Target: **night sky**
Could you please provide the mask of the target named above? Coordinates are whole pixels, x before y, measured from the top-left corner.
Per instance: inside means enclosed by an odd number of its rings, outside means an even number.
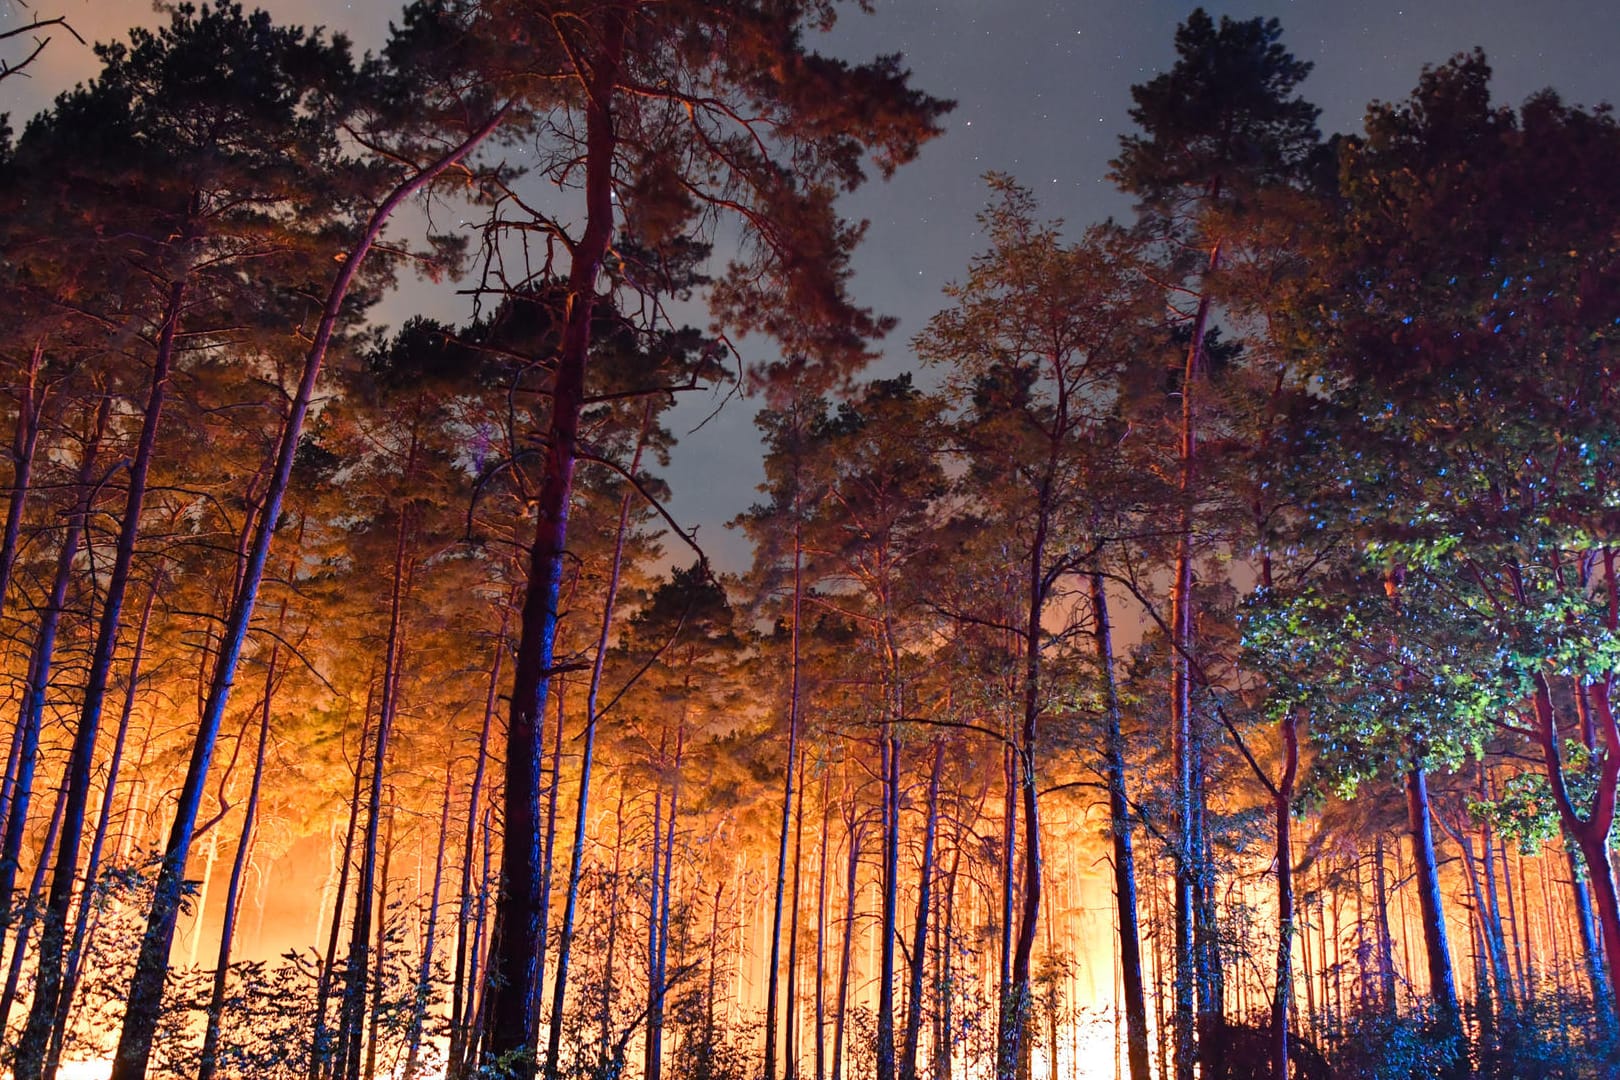
[[[981,177],[988,170],[1007,172],[1037,191],[1046,213],[1080,226],[1130,207],[1106,182],[1107,163],[1128,123],[1129,88],[1172,62],[1174,28],[1193,6],[1161,0],[1096,0],[1063,4],[1042,0],[877,0],[878,14],[865,18],[851,5],[828,47],[851,56],[903,52],[920,89],[958,100],[946,132],[887,185],[875,184],[848,200],[848,213],[871,220],[853,289],[862,302],[901,319],[879,371],[886,375],[911,364],[907,343],[941,304],[941,286],[961,274],[981,244],[973,218],[986,199]],[[1316,66],[1304,94],[1321,107],[1324,132],[1354,130],[1369,99],[1405,97],[1423,65],[1479,45],[1496,69],[1495,89],[1502,101],[1515,102],[1549,84],[1571,101],[1588,104],[1619,98],[1620,20],[1610,5],[1589,0],[1473,0],[1206,4],[1215,15],[1280,17],[1287,47]],[[723,567],[739,570],[748,553],[743,537],[728,535],[722,524],[752,501],[761,473],[751,420],[758,403],[734,400],[703,429],[683,439],[670,472],[678,518],[701,526],[700,539]],[[363,48],[379,45],[401,0],[261,0],[281,21],[343,29]],[[0,82],[0,110],[13,113],[13,126],[94,67],[89,51],[59,33],[32,76]],[[44,17],[64,13],[88,39],[108,39],[132,23],[156,21],[148,0],[37,0],[32,12]],[[442,288],[409,285],[379,313],[390,324],[417,310],[453,319],[463,316],[462,300]],[[690,401],[675,417],[681,433],[712,411],[712,400]],[[0,30],[16,25],[30,14],[7,0],[0,0]]]

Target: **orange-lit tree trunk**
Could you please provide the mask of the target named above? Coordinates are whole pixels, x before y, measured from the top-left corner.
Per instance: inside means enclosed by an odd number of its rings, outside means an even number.
[[[462,851],[454,965],[451,988],[449,1044],[446,1057],[448,1074],[454,1080],[463,1073],[467,1059],[467,1037],[471,1024],[471,1004],[476,995],[473,990],[476,984],[476,948],[469,954],[470,927],[477,926],[473,919],[482,906],[475,902],[472,880],[480,802],[485,776],[491,730],[498,702],[501,668],[506,649],[506,636],[510,607],[503,605],[500,629],[496,636],[472,781],[469,792],[467,817]],[[480,886],[478,896],[484,893]]]
[[[923,849],[910,964],[905,1030],[900,1070],[901,1080],[918,1080],[918,1058],[921,1038],[925,967],[935,858],[935,844],[938,827],[940,785],[944,765],[946,746],[943,739],[938,739],[936,745],[929,781]]]
[[[0,939],[9,927],[10,914],[38,761],[41,724],[52,669],[57,634],[72,578],[72,571],[96,491],[95,474],[98,453],[110,413],[111,397],[103,397],[95,413],[92,430],[83,448],[77,478],[78,491],[59,549],[51,589],[37,625],[27,678],[13,736],[16,747],[17,767],[0,854]],[[41,870],[48,865],[52,848],[48,844],[39,857]],[[23,951],[25,939],[19,938],[18,953]],[[0,1031],[7,1018],[0,1014]]]
[[[222,633],[203,710],[154,887],[154,894],[130,987],[110,1080],[144,1080],[162,1005],[169,956],[183,894],[185,872],[205,784],[252,615],[316,383],[351,284],[394,210],[472,152],[499,124],[507,111],[502,107],[456,147],[394,188],[372,213],[357,241],[347,252],[327,294],[322,313],[281,428],[272,475],[257,516],[251,548]]]
[[[847,1008],[852,950],[856,929],[855,919],[857,898],[860,845],[864,824],[852,819],[848,832],[848,848],[845,887],[846,903],[843,923],[844,927],[834,1009],[834,1033],[829,1080],[842,1080]]]
[[[799,919],[801,887],[803,820],[805,803],[804,786],[804,772],[807,753],[801,749],[797,766],[798,776],[796,785],[798,796],[794,814],[793,872],[788,904],[789,918],[789,933],[786,990],[787,1014],[785,1019],[784,1060],[784,1080],[798,1080],[800,1049],[798,1033],[800,997],[798,987],[799,959]]]
[[[387,801],[389,809],[388,820],[378,877],[377,906],[378,912],[375,948],[376,962],[372,970],[376,973],[371,981],[371,997],[365,1043],[365,1061],[362,1074],[366,1080],[377,1080],[377,1053],[379,1042],[379,1026],[383,1010],[383,1000],[386,990],[386,963],[388,900],[391,878],[392,856],[395,849],[395,810],[397,803],[391,784]]]
[[[450,823],[450,811],[454,768],[447,767],[434,865],[434,873],[429,899],[427,924],[422,937],[421,952],[407,1033],[407,1051],[402,1080],[415,1080],[420,1068],[420,1051],[432,989],[434,956],[445,855]]]
[[[333,978],[337,968],[337,956],[353,860],[354,845],[360,818],[361,795],[371,730],[370,723],[375,691],[375,665],[367,678],[368,697],[362,713],[359,744],[354,762],[347,823],[341,857],[341,863],[325,954],[318,974],[307,1080],[327,1074],[334,1057],[331,1034],[325,1025]]]
[[[802,463],[797,455],[802,454],[802,433],[795,429],[795,472],[793,502],[793,543],[788,734],[783,784],[784,797],[779,828],[774,904],[767,975],[764,1056],[764,1080],[775,1080],[779,1022],[781,932],[787,881],[788,845],[794,797],[794,764],[797,759],[800,715],[800,625],[803,589],[803,549],[801,506],[802,489],[797,473]],[[881,1034],[878,1071],[882,1074]]]
[[[660,1080],[662,1074],[663,1038],[665,1023],[665,1004],[668,987],[667,968],[673,858],[685,741],[685,724],[683,715],[677,723],[676,743],[673,760],[669,806],[662,847],[662,868],[654,867],[658,901],[649,987],[647,1027],[645,1080]]]
[[[130,662],[123,704],[104,783],[102,801],[84,872],[84,886],[77,909],[43,1071],[46,1080],[55,1079],[90,938],[92,913],[98,906],[100,869],[137,693],[152,608],[159,589],[155,583],[147,592]]]
[[[1116,906],[1126,1027],[1127,1059],[1131,1080],[1150,1080],[1145,996],[1138,919],[1134,845],[1127,787],[1120,702],[1115,670],[1110,616],[1103,572],[1095,568],[1090,575],[1096,657],[1103,688],[1105,773],[1108,790]]]
[[[617,145],[613,105],[624,51],[627,15],[621,4],[611,4],[604,18],[603,40],[593,52],[590,72],[579,72],[587,100],[584,173],[585,227],[572,249],[561,345],[555,363],[535,538],[531,546],[507,730],[504,797],[505,822],[495,923],[487,976],[486,1059],[523,1080],[536,1075],[544,958],[539,951],[543,915],[541,822],[542,732],[556,641],[560,593],[592,322],[601,270],[615,227],[612,165]],[[568,959],[578,880],[572,871],[558,955],[558,973],[545,1067],[549,1080],[558,1076]],[[574,847],[577,862],[583,858],[595,729],[594,717],[588,715]]]
[[[825,1037],[826,1009],[825,993],[828,879],[828,851],[831,815],[830,785],[832,772],[831,768],[824,768],[822,791],[822,815],[818,856],[817,912],[816,919],[817,930],[814,997],[814,1080],[826,1080],[826,1041]]]
[[[413,508],[408,504],[399,508],[390,595],[389,619],[376,730],[372,741],[370,778],[365,827],[355,891],[355,906],[347,961],[337,1054],[339,1065],[333,1072],[350,1080],[360,1080],[361,1046],[365,1028],[367,991],[371,969],[369,949],[376,898],[377,853],[384,808],[384,796],[387,759],[402,677],[403,659],[402,626],[404,607],[412,588],[415,566]],[[413,470],[408,463],[404,475],[409,477]],[[410,458],[415,456],[414,442]]]
[[[241,833],[230,876],[210,999],[206,1008],[205,1032],[196,1080],[212,1080],[218,1068],[218,1054],[236,923],[238,918],[243,878],[253,844],[269,733],[279,656],[279,641],[272,649],[267,665],[261,716],[253,770]]]
[[[39,1080],[62,985],[63,950],[93,776],[94,757],[142,515],[151,461],[155,450],[186,289],[184,277],[170,285],[135,454],[130,466],[126,500],[100,616],[100,620],[65,778],[66,802],[55,867],[43,922],[33,999],[14,1067],[17,1080]]]

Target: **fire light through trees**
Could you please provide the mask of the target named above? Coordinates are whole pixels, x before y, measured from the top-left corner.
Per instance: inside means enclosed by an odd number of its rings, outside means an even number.
[[[78,82],[0,140],[0,421],[11,439],[0,557],[0,1038],[16,1080],[611,1080],[1172,1080],[1609,1077],[1620,1071],[1620,900],[1612,846],[1620,774],[1616,348],[1620,343],[1620,121],[1548,90],[1507,102],[1482,50],[1438,56],[1351,125],[1311,103],[1312,72],[1275,19],[1186,14],[1112,116],[1105,180],[1128,213],[1065,224],[1045,179],[987,160],[971,250],[901,334],[871,273],[874,187],[936,182],[935,159],[986,129],[860,32],[885,13],[822,0],[414,0],[371,51],[273,14],[212,0],[177,6],[89,53]],[[81,27],[30,5],[0,23],[0,89],[54,74]],[[703,476],[690,447],[715,436],[725,460]]]

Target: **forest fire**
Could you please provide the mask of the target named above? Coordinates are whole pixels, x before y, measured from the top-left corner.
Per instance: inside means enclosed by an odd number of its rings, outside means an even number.
[[[1610,1078],[1620,1073],[1620,899],[1613,853],[1620,738],[1612,697],[1620,662],[1619,120],[1548,91],[1502,106],[1482,51],[1423,68],[1410,95],[1371,104],[1358,131],[1328,136],[1277,20],[1186,15],[1163,65],[1132,88],[1107,176],[1132,215],[1075,229],[1014,175],[990,172],[971,257],[901,344],[855,262],[868,223],[846,216],[869,177],[905,177],[969,126],[899,60],[840,36],[873,5],[825,0],[411,0],[373,52],[225,0],[178,5],[90,53],[84,75],[17,132],[0,123],[0,424],[10,441],[1,545],[0,1048],[15,1080],[1237,1080]],[[732,519],[688,520],[675,499],[696,480],[678,455],[717,416],[754,408],[754,429],[723,449],[764,476]],[[0,31],[0,89],[73,46],[73,18],[18,5]],[[746,556],[716,556],[721,525]]]

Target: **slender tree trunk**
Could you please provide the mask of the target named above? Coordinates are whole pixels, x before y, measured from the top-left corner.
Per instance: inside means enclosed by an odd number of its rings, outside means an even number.
[[[103,397],[96,411],[92,432],[84,447],[77,478],[79,492],[67,524],[57,558],[51,589],[37,627],[28,676],[13,738],[18,746],[18,760],[0,856],[0,939],[10,924],[13,892],[20,863],[39,752],[39,741],[45,701],[49,688],[57,634],[73,575],[72,570],[96,492],[95,467],[110,412],[111,397]],[[41,866],[48,864],[49,852],[42,852]]]
[[[790,920],[786,994],[787,1010],[785,1029],[784,1080],[798,1080],[799,1049],[798,1032],[799,1004],[798,981],[798,958],[800,891],[801,882],[803,819],[805,801],[803,780],[806,754],[801,751],[798,762],[798,781],[796,785],[799,795],[795,808],[793,867],[791,891],[788,907]]]
[[[909,977],[906,1023],[900,1072],[901,1080],[918,1080],[918,1056],[920,1047],[926,952],[938,818],[940,785],[946,750],[944,739],[936,740],[934,760],[930,774],[924,842]]]
[[[390,874],[394,847],[395,816],[393,810],[396,803],[390,786],[388,824],[378,879],[378,911],[375,950],[376,962],[373,968],[368,1028],[365,1041],[365,1062],[363,1074],[366,1080],[375,1080],[377,1073],[377,1059],[379,1043],[379,1026],[387,984],[387,942],[388,899],[391,880]]]
[[[1406,783],[1408,825],[1413,844],[1416,880],[1427,959],[1431,995],[1440,1013],[1441,1022],[1447,1035],[1460,1036],[1460,1013],[1444,917],[1430,814],[1426,772],[1421,766],[1414,766],[1407,772]]]
[[[825,999],[825,969],[826,955],[829,839],[831,815],[830,786],[832,771],[829,767],[824,769],[823,775],[821,831],[818,855],[819,859],[816,920],[817,930],[815,976],[815,1029],[814,1036],[815,1080],[826,1080]]]
[[[128,998],[110,1080],[144,1080],[161,1008],[169,954],[183,894],[184,876],[204,787],[273,538],[317,379],[350,285],[394,210],[467,155],[497,128],[507,112],[504,106],[458,146],[393,189],[372,214],[358,241],[347,253],[330,289],[278,442],[274,470],[259,513],[251,550],[222,635],[206,700],[160,868]]]
[[[0,615],[5,611],[6,594],[11,592],[11,570],[16,567],[16,549],[23,533],[23,508],[28,502],[29,487],[34,469],[34,454],[39,446],[39,420],[45,405],[45,388],[39,378],[45,355],[45,337],[38,337],[28,361],[28,383],[16,407],[16,430],[11,438],[11,491],[6,500],[5,533],[0,541]],[[0,823],[4,823],[11,815],[11,794],[16,783],[16,767],[21,746],[13,736],[10,751],[6,752],[5,775],[0,781]]]
[[[36,866],[17,926],[4,988],[0,995],[0,1032],[6,1030],[12,1008],[16,1003],[24,962],[28,953],[27,944],[38,917],[40,900],[44,890],[49,857],[57,841],[65,804],[65,788],[58,787],[42,848],[42,857]]]
[[[1196,825],[1194,725],[1191,702],[1193,496],[1196,489],[1197,434],[1195,389],[1202,371],[1203,347],[1211,303],[1207,290],[1200,293],[1183,375],[1180,442],[1179,511],[1174,572],[1172,582],[1170,628],[1170,717],[1174,775],[1173,814],[1176,827],[1174,1033],[1176,1080],[1192,1080],[1198,1054],[1195,1018],[1200,967],[1194,935],[1199,853],[1195,846]],[[1207,271],[1212,273],[1219,264],[1220,243],[1211,250]]]
[[[952,866],[948,876],[943,924],[941,930],[941,946],[938,977],[938,1031],[934,1053],[934,1080],[952,1080],[953,1073],[954,1007],[955,979],[953,966],[955,943],[954,907],[961,856],[961,837],[959,831],[953,849]]]
[[[624,810],[626,790],[622,778],[615,813],[615,837],[613,870],[608,885],[608,917],[600,1011],[600,1045],[605,1048],[611,1045],[613,1010],[616,998],[615,959],[620,910],[618,892],[623,870],[622,861],[626,840]],[[712,1027],[712,999],[710,1005],[710,1022]]]
[[[269,736],[280,644],[273,646],[266,670],[264,697],[254,766],[241,834],[229,881],[217,960],[209,1003],[206,1010],[205,1035],[196,1080],[212,1080],[217,1070],[222,1018],[224,1011],[236,922],[239,909],[243,879],[254,839],[267,744]]]
[[[184,278],[171,284],[155,356],[136,452],[130,468],[125,507],[101,610],[100,620],[67,769],[66,804],[55,869],[43,923],[33,999],[15,1063],[16,1080],[39,1080],[62,983],[63,952],[93,774],[94,757],[140,525],[150,466],[156,445],[186,289]]]
[[[338,943],[340,939],[360,812],[360,799],[370,736],[370,719],[375,682],[375,669],[368,679],[368,699],[362,715],[362,726],[354,767],[348,818],[342,855],[342,865],[337,886],[325,955],[318,974],[312,1039],[306,1080],[314,1080],[327,1072],[327,1066],[335,1063],[336,1046],[328,1045],[331,1036],[325,1024],[333,975],[336,971]]]
[[[551,899],[556,841],[566,715],[565,704],[566,681],[559,674],[555,680],[555,727],[549,782],[545,798],[546,803],[544,833],[542,848],[540,889],[542,909],[538,940],[542,980],[542,996],[544,965],[548,947],[550,903]]]
[[[25,505],[30,491],[31,477],[37,446],[46,391],[41,381],[45,339],[41,337],[35,342],[27,369],[25,391],[18,404],[18,413],[11,454],[14,470],[3,535],[0,539],[0,613],[3,613],[17,554]],[[0,819],[4,818],[9,804],[11,773],[8,768],[4,789],[0,791]]]
[[[841,1080],[844,1053],[846,1012],[848,1000],[852,946],[856,931],[855,914],[858,885],[859,855],[862,825],[852,822],[848,838],[848,852],[846,872],[846,909],[834,1014],[834,1038],[832,1051],[830,1080]]]
[[[360,1051],[365,1028],[367,991],[370,979],[370,945],[376,889],[377,854],[383,815],[386,766],[403,667],[402,625],[404,605],[412,587],[415,567],[412,513],[409,504],[400,508],[397,524],[388,624],[377,726],[372,746],[370,781],[365,830],[355,892],[355,913],[352,921],[339,1038],[339,1057],[345,1068],[336,1071],[348,1080],[359,1080],[361,1067]],[[414,439],[409,457],[415,459]],[[413,472],[408,464],[405,474]]]
[[[428,913],[407,1036],[407,1055],[402,1080],[415,1080],[420,1066],[420,1050],[432,992],[433,964],[441,890],[450,819],[453,767],[447,767]]]
[[[482,841],[483,859],[481,883],[472,952],[473,963],[468,986],[481,988],[477,995],[476,1005],[470,1001],[471,1014],[461,1072],[468,1072],[479,1057],[487,1012],[488,995],[485,980],[488,969],[489,933],[485,930],[488,921],[490,888],[492,881],[492,826],[493,807],[486,805],[482,823]]]
[[[895,1031],[895,956],[898,934],[899,820],[899,744],[895,737],[893,715],[898,715],[896,709],[886,720],[880,734],[883,810],[881,819],[883,850],[880,944],[879,999],[877,1022],[877,1080],[894,1080],[896,1072]]]
[[[462,853],[454,968],[451,989],[450,1024],[447,1069],[452,1080],[458,1080],[464,1060],[467,1031],[471,1023],[470,1008],[475,980],[469,977],[469,905],[473,903],[472,877],[480,799],[484,780],[491,729],[498,701],[498,691],[501,667],[506,648],[506,633],[510,608],[503,605],[501,626],[496,638],[472,783],[470,788],[466,829]],[[471,966],[476,969],[476,952]]]
[[[1104,577],[1100,568],[1091,573],[1091,598],[1093,607],[1097,661],[1104,694],[1105,740],[1105,772],[1108,783],[1116,909],[1120,949],[1121,979],[1124,1000],[1127,1058],[1131,1080],[1150,1080],[1148,1030],[1138,917],[1134,846],[1128,796],[1120,702],[1115,672],[1110,617]]]
[[[131,659],[123,705],[104,784],[102,801],[84,875],[84,886],[77,909],[43,1070],[44,1080],[55,1080],[90,935],[90,918],[97,905],[102,856],[108,832],[130,724],[138,691],[141,667],[153,604],[158,591],[155,583],[147,592]]]
[[[799,519],[801,494],[796,474],[794,498],[793,592],[792,596],[787,763],[784,773],[784,799],[780,822],[773,920],[771,926],[767,978],[764,1059],[764,1080],[775,1080],[779,1018],[779,999],[781,934],[787,878],[788,845],[794,797],[794,766],[798,752],[800,681],[800,615],[803,586],[803,552],[801,523]],[[879,1053],[879,1080],[893,1080],[882,1076],[882,1049]]]
[[[1022,909],[1011,969],[1009,994],[1003,1001],[1004,1033],[998,1053],[997,1080],[1014,1080],[1026,1051],[1025,1031],[1031,1008],[1031,958],[1039,918],[1042,889],[1042,857],[1036,770],[1038,723],[1041,712],[1042,620],[1049,589],[1045,556],[1059,449],[1054,441],[1039,492],[1039,509],[1029,557],[1027,585],[1028,607],[1023,629],[1022,724],[1014,758],[1018,772],[1025,840]]]
[[[1396,976],[1394,960],[1393,940],[1389,919],[1388,900],[1389,890],[1387,879],[1383,835],[1377,833],[1374,838],[1374,882],[1377,942],[1379,959],[1378,966],[1381,1006],[1392,1013],[1396,1010]]]
[[[678,723],[668,818],[665,827],[656,943],[650,990],[645,1080],[660,1080],[662,1072],[662,1041],[665,1023],[665,1001],[668,987],[667,964],[672,881],[672,858],[675,839],[685,735],[684,718]]]
[[[1290,1080],[1290,1002],[1293,984],[1292,959],[1295,908],[1291,832],[1293,801],[1299,763],[1298,717],[1291,708],[1281,719],[1284,742],[1284,769],[1282,778],[1273,791],[1278,885],[1278,942],[1275,967],[1275,981],[1271,1011],[1272,1037],[1272,1064],[1274,1080]]]

